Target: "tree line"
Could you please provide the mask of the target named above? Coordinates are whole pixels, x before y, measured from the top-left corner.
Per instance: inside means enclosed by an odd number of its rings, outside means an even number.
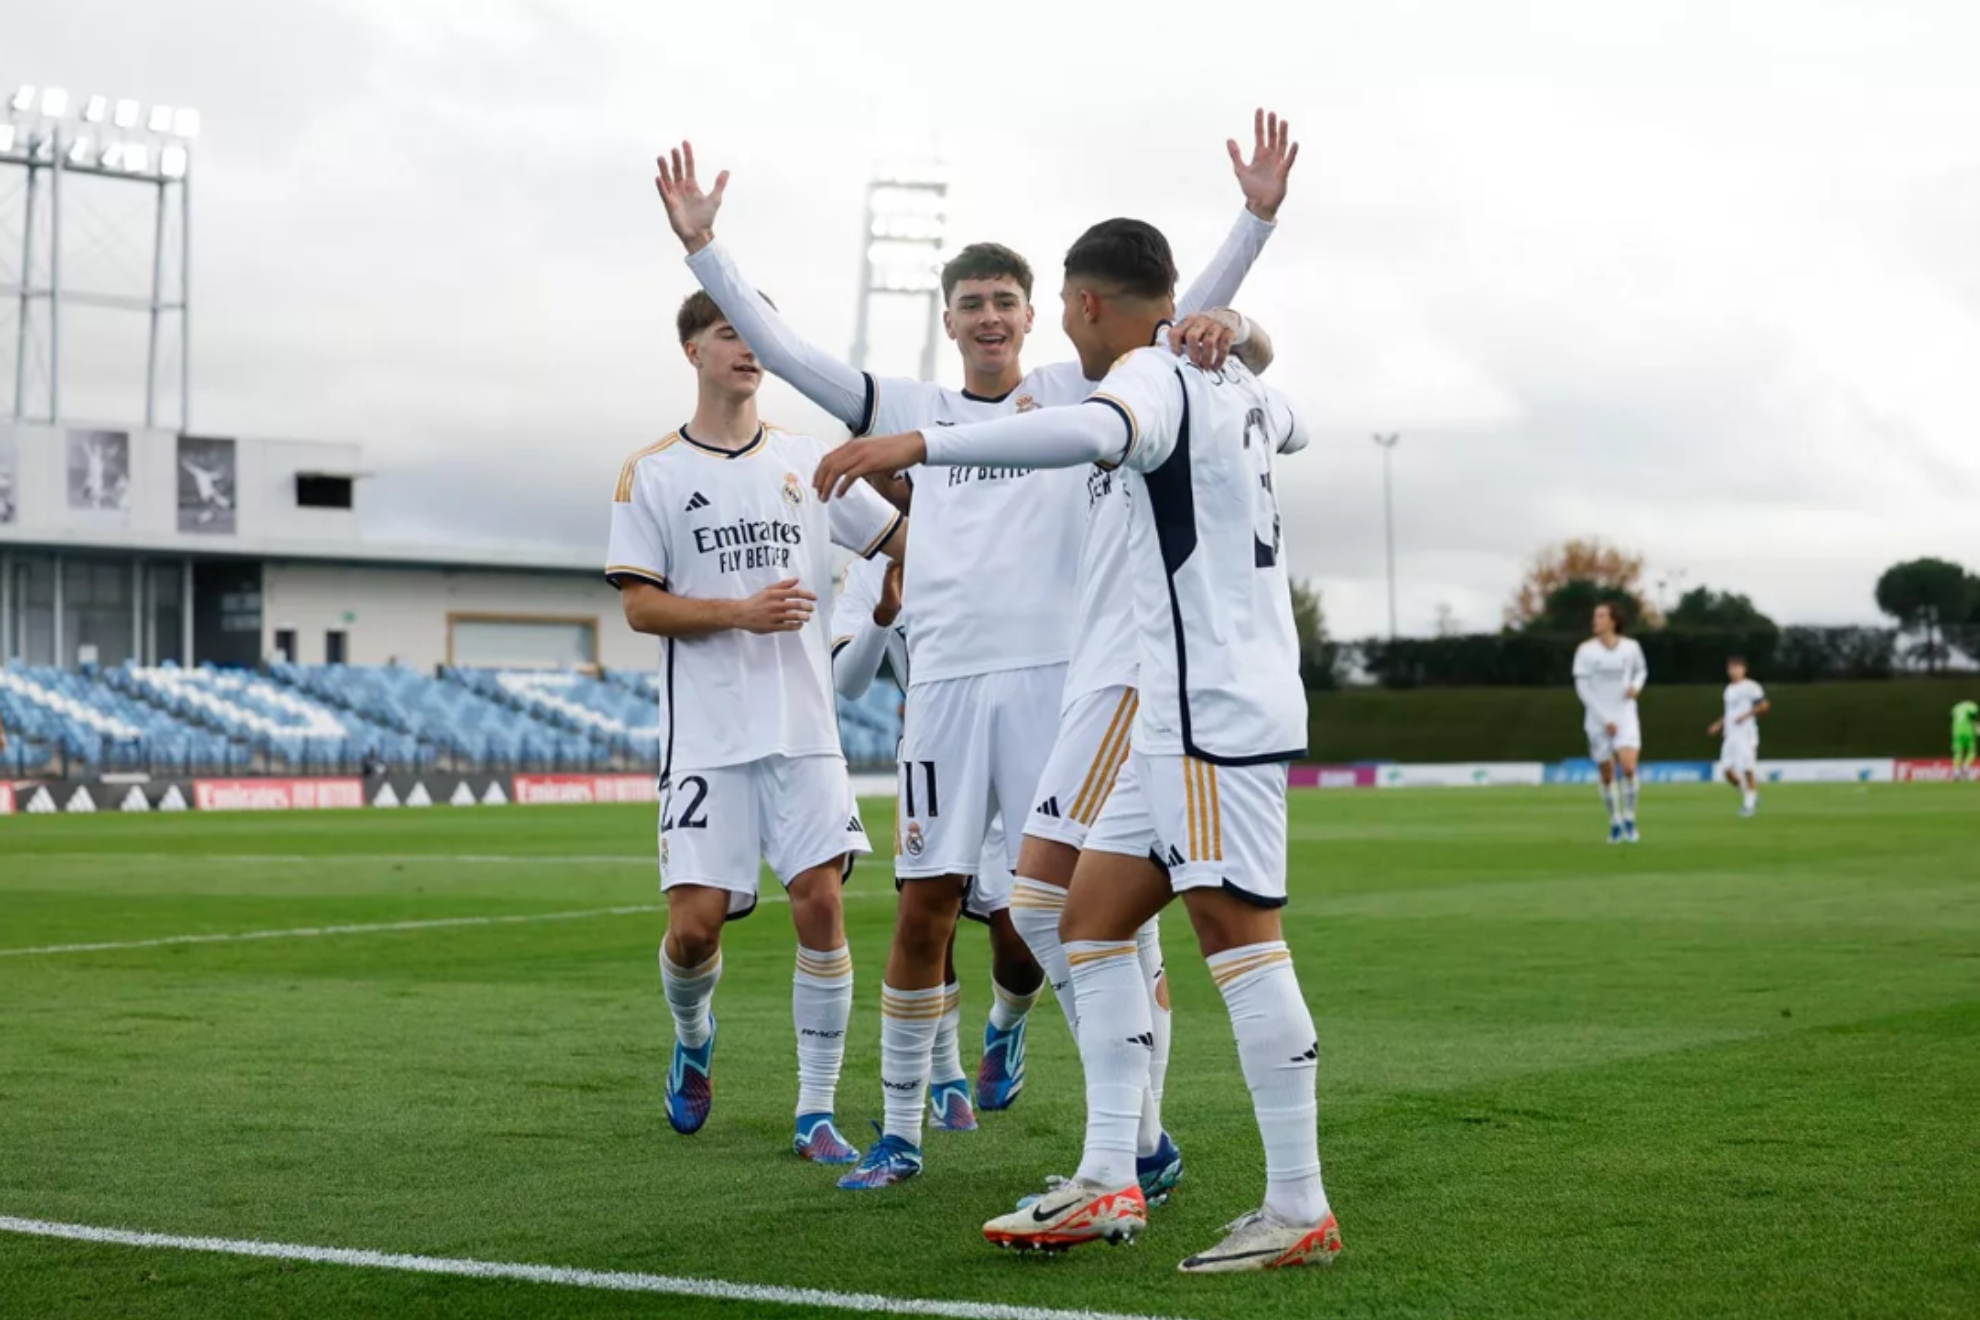
[[[1301,640],[1303,673],[1312,689],[1371,681],[1386,687],[1551,685],[1570,683],[1573,650],[1588,634],[1594,606],[1608,602],[1629,620],[1629,631],[1643,644],[1652,673],[1665,682],[1713,682],[1722,679],[1726,658],[1739,653],[1762,682],[1889,678],[1902,671],[1942,672],[1951,663],[1980,661],[1980,576],[1947,559],[1921,558],[1894,564],[1879,577],[1874,594],[1879,610],[1894,621],[1891,627],[1780,625],[1741,593],[1699,585],[1683,591],[1668,608],[1659,608],[1646,589],[1644,558],[1590,537],[1549,547],[1533,559],[1513,594],[1499,632],[1337,642],[1328,636],[1320,597],[1307,582],[1293,584],[1294,612]]]

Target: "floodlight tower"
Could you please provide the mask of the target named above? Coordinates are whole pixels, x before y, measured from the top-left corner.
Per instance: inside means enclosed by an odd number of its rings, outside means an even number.
[[[180,349],[179,430],[190,426],[190,144],[201,128],[198,110],[97,95],[72,99],[64,88],[26,85],[11,94],[0,129],[0,164],[27,170],[20,283],[0,287],[19,301],[12,415],[18,421],[30,417],[29,345],[38,322],[46,329],[47,355],[37,370],[48,421],[62,419],[61,329],[64,306],[85,306],[146,313],[149,323],[145,394],[145,426],[157,425],[158,364],[163,319],[176,317]],[[64,284],[62,262],[64,231],[63,180],[72,174],[150,186],[155,190],[151,285],[148,295],[70,289]],[[168,215],[177,211],[177,279],[168,297]]]
[[[872,310],[877,298],[908,298],[925,304],[929,310],[923,335],[920,377],[926,381],[934,379],[939,336],[936,329],[941,308],[940,271],[947,216],[947,182],[939,166],[915,165],[881,170],[867,187],[861,261],[861,288],[852,363],[863,371],[868,365]]]

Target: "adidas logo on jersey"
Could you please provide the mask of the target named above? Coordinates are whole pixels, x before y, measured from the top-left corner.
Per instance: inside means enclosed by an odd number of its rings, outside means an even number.
[[[701,493],[697,490],[692,495],[686,506],[685,512],[692,512],[709,507],[710,501]]]
[[[1056,796],[1048,798],[1034,808],[1035,813],[1055,819],[1063,818]]]

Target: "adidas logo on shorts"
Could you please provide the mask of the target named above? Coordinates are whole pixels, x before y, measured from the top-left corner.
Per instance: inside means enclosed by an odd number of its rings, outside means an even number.
[[[701,493],[697,490],[692,495],[686,506],[685,512],[692,512],[709,507],[710,501]]]
[[[1061,811],[1055,796],[1048,798],[1034,808],[1035,814],[1057,819],[1062,817]]]

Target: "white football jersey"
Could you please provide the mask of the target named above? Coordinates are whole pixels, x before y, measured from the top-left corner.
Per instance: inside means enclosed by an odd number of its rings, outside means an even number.
[[[1750,678],[1728,684],[1724,692],[1724,737],[1758,737],[1758,721],[1749,717],[1758,705],[1765,700],[1764,690],[1760,684]]]
[[[750,444],[734,453],[702,445],[683,428],[627,460],[615,491],[606,577],[615,585],[644,580],[691,599],[743,599],[792,577],[824,601],[833,587],[832,541],[866,557],[876,554],[903,517],[868,486],[822,505],[811,488],[815,467],[830,446],[816,439],[764,427]],[[819,612],[800,630],[760,635],[731,629],[692,639],[662,639],[663,777],[676,765],[699,769],[739,764],[770,756],[841,755],[825,621]]]
[[[1004,467],[923,467],[909,471],[914,490],[901,619],[909,640],[912,684],[1063,662],[1071,655],[1087,492],[1084,472]],[[993,400],[932,383],[867,376],[868,404],[859,434],[891,434],[958,425],[1084,401],[1094,389],[1076,363],[1058,363],[1030,371],[1010,394]]]
[[[1142,754],[1184,754],[1219,765],[1293,760],[1306,752],[1307,708],[1273,478],[1273,459],[1281,447],[1299,447],[1301,430],[1286,400],[1233,358],[1219,372],[1204,371],[1159,346],[1124,355],[1098,387],[1088,406],[1110,408],[1124,425],[1128,523],[1125,577],[1133,601],[1140,700],[1131,742]]]
[[[873,622],[873,611],[879,603],[889,562],[883,557],[860,557],[849,562],[831,615],[832,654],[836,661],[841,650],[878,626]],[[894,624],[887,629],[882,651],[896,679],[904,689],[907,685],[909,666],[905,626],[898,615]],[[877,673],[877,657],[873,662]]]
[[[1628,693],[1633,689],[1641,689],[1647,680],[1647,664],[1640,644],[1632,638],[1620,636],[1612,648],[1592,637],[1580,644],[1574,656],[1573,675],[1583,692],[1588,719],[1592,722],[1608,722],[1629,704]]]

